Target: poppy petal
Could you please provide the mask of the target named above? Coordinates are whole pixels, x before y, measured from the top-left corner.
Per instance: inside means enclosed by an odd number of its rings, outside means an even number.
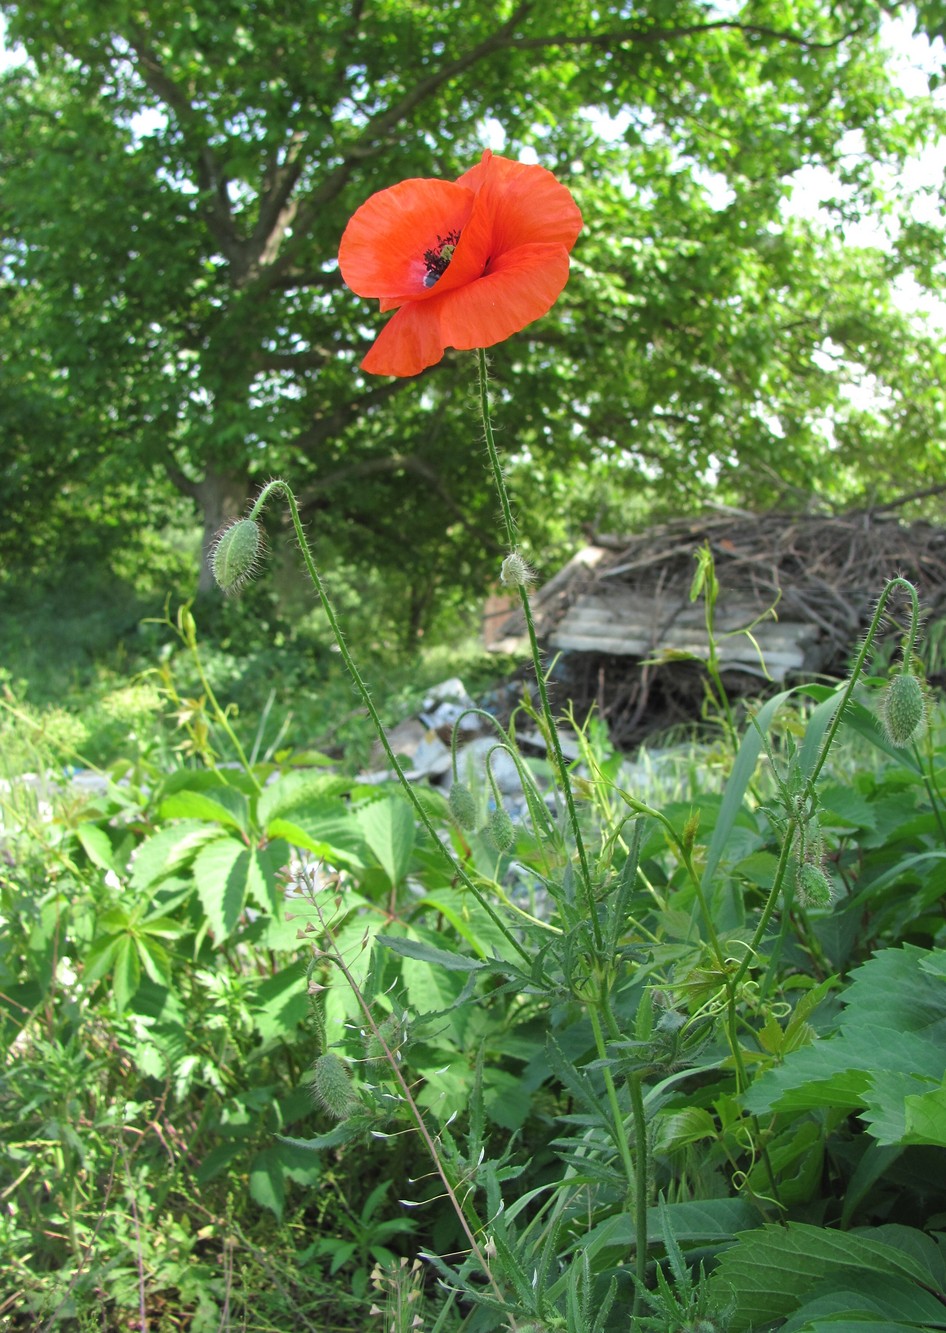
[[[437,309],[443,302],[437,301],[407,303],[392,316],[361,363],[362,369],[369,373],[402,377],[415,375],[427,367],[441,360],[446,347],[441,334]]]
[[[426,285],[428,270],[424,260],[425,250],[433,248],[450,233],[462,231],[472,211],[474,196],[472,191],[455,183],[432,179],[411,179],[374,194],[356,211],[345,229],[339,251],[339,265],[345,282],[359,296],[381,298],[388,309],[407,300],[425,300],[434,294],[434,288]]]
[[[501,253],[521,245],[536,243],[561,243],[571,250],[582,227],[582,216],[568,189],[559,183],[553,174],[541,166],[519,163],[509,159],[484,154],[484,160],[458,179],[457,183],[477,191],[475,211],[486,210],[493,220],[492,254]]]
[[[520,247],[491,261],[488,272],[478,280],[446,294],[436,304],[433,311],[439,318],[440,334],[444,345],[461,349],[488,347],[502,341],[548,312],[565,286],[569,271],[568,251],[561,245],[530,245]]]

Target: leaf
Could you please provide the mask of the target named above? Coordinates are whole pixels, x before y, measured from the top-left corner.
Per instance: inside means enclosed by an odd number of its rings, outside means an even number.
[[[180,819],[200,820],[243,831],[244,822],[225,804],[203,792],[183,790],[166,797],[160,804],[158,814],[162,820]],[[245,798],[239,797],[245,808]]]
[[[393,796],[385,799],[368,802],[358,807],[357,816],[368,845],[384,870],[392,886],[397,886],[404,878],[410,865],[416,834],[413,810],[401,796]]]
[[[283,1166],[277,1148],[266,1148],[255,1156],[250,1166],[249,1179],[250,1194],[256,1203],[272,1212],[278,1221],[282,1220],[286,1192]]]
[[[789,1223],[784,1226],[771,1224],[737,1236],[737,1244],[723,1253],[710,1280],[710,1290],[720,1302],[734,1301],[728,1327],[735,1333],[765,1326],[792,1314],[823,1279],[846,1272],[842,1280],[858,1285],[862,1274],[888,1274],[907,1281],[909,1286],[930,1284],[930,1272],[919,1260],[901,1250],[874,1238],[870,1230],[842,1233],[801,1223]]]
[[[276,840],[264,848],[251,848],[247,869],[247,888],[250,896],[265,913],[276,914],[281,906],[278,891],[278,875],[289,862],[289,848],[283,840]]]
[[[904,1102],[905,1120],[904,1132],[899,1142],[910,1144],[932,1144],[946,1148],[946,1076],[938,1089],[916,1095],[908,1095]]]
[[[102,869],[118,873],[118,868],[114,862],[113,849],[111,841],[106,831],[97,825],[90,822],[85,822],[78,825],[75,831],[81,845],[92,863]]]
[[[945,951],[926,951],[908,945],[881,951],[851,974],[851,981],[842,997],[844,1008],[837,1034],[788,1054],[782,1064],[762,1073],[742,1098],[746,1108],[755,1113],[790,1112],[827,1107],[860,1109],[871,1133],[882,1144],[941,1142],[938,1112],[943,1075],[942,1049],[946,1040],[946,985],[936,973]],[[907,1138],[907,1103],[920,1114],[910,1132],[921,1135],[921,1125],[928,1123],[933,1139]]]
[[[250,853],[243,843],[231,838],[219,838],[200,851],[194,863],[193,872],[201,904],[216,939],[219,944],[231,934],[241,915],[246,894]]]
[[[307,1017],[309,1010],[309,1001],[305,985],[308,960],[303,958],[262,981],[255,988],[250,1004],[254,1025],[265,1042],[282,1038],[288,1042],[294,1038],[297,1028]]]
[[[267,822],[266,833],[271,839],[282,838],[292,845],[309,851],[335,865],[342,864],[361,869],[368,859],[368,853],[360,826],[346,805],[334,801],[309,806],[293,812],[292,818],[276,817]]]
[[[112,978],[113,990],[116,1006],[120,1013],[124,1011],[139,985],[141,972],[137,949],[133,938],[128,934],[119,939],[114,959]]]
[[[258,800],[257,813],[259,824],[265,828],[274,819],[287,817],[300,810],[323,804],[337,805],[343,809],[348,809],[343,803],[329,800],[349,791],[351,782],[336,775],[306,771],[285,774],[265,787]]]
[[[132,862],[130,884],[132,888],[139,889],[149,887],[163,877],[180,868],[194,857],[200,849],[210,841],[220,837],[218,829],[195,820],[181,822],[161,830],[143,842],[137,850]]]
[[[449,971],[474,972],[487,968],[491,965],[483,961],[469,958],[440,948],[422,940],[383,935],[379,934],[376,938],[378,943],[405,957],[419,960],[444,968]]]
[[[782,704],[794,691],[782,691],[766,702],[758,712],[744,735],[734,764],[727,780],[722,801],[708,848],[702,880],[704,891],[710,892],[721,857],[728,846],[733,828],[742,810],[744,798],[754,775],[762,745],[762,737]]]

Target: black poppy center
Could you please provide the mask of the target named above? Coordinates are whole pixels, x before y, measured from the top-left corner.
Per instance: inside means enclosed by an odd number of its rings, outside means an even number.
[[[427,272],[423,282],[426,287],[433,287],[446,270],[453,256],[457,244],[460,238],[460,231],[450,231],[445,238],[438,235],[436,246],[428,249],[424,252],[424,261]]]

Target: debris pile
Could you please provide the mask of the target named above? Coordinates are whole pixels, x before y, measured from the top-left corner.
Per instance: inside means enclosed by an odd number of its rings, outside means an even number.
[[[648,733],[699,717],[704,695],[702,663],[709,652],[703,601],[691,601],[696,552],[706,545],[712,555],[720,588],[714,632],[727,688],[733,695],[750,694],[804,675],[843,676],[887,578],[900,574],[916,583],[927,618],[946,617],[946,529],[924,521],[905,524],[886,506],[839,515],[755,514],[731,510],[665,523],[627,540],[603,539],[584,549],[535,594],[533,601],[538,633],[550,656],[560,654],[553,674],[560,703],[571,700],[580,719],[595,705],[620,749],[633,747]],[[520,651],[524,646],[522,617],[517,612],[507,619],[491,646],[500,651]],[[893,617],[904,612],[904,603],[893,602]]]

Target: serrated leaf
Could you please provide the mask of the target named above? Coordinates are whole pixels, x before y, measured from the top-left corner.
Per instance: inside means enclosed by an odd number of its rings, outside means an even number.
[[[116,1007],[120,1013],[124,1011],[139,985],[141,972],[137,949],[132,936],[126,935],[119,939],[112,970],[112,984]]]
[[[102,869],[118,874],[118,868],[113,861],[113,849],[111,841],[106,831],[97,825],[90,822],[86,822],[78,825],[76,829],[76,835],[81,845],[92,863]]]
[[[251,848],[247,870],[247,888],[250,896],[265,913],[274,914],[278,911],[280,903],[278,891],[278,879],[280,871],[285,867],[289,859],[288,845],[283,840],[278,840],[263,848]]]
[[[365,866],[369,856],[361,828],[347,807],[338,802],[328,802],[318,806],[309,806],[293,812],[291,818],[281,816],[272,818],[266,825],[267,837],[283,839],[293,846],[306,850],[334,865],[343,864],[357,869]]]
[[[347,792],[351,785],[349,780],[336,775],[311,772],[293,772],[282,776],[265,787],[258,800],[257,813],[259,824],[265,828],[273,818],[290,817],[296,810],[327,804],[331,799]]]
[[[872,1237],[870,1230],[843,1233],[801,1223],[789,1223],[784,1226],[771,1224],[737,1236],[737,1244],[723,1253],[710,1281],[710,1289],[720,1303],[733,1302],[728,1326],[732,1333],[764,1327],[793,1313],[823,1280],[846,1269],[856,1284],[859,1272],[895,1275],[919,1285],[930,1282],[930,1271],[912,1256]]]
[[[278,1221],[282,1220],[285,1197],[285,1182],[282,1163],[277,1150],[273,1148],[267,1148],[257,1154],[250,1165],[249,1180],[250,1193],[255,1202],[272,1212]]]
[[[405,957],[419,960],[450,971],[471,972],[483,969],[490,965],[480,960],[470,959],[458,954],[442,949],[423,940],[382,935],[376,937],[379,944]]]
[[[246,895],[250,852],[243,843],[231,838],[219,838],[203,848],[195,859],[193,873],[202,907],[216,939],[219,944],[231,934],[240,918]]]
[[[210,841],[220,837],[219,829],[196,820],[181,822],[160,830],[141,844],[136,853],[132,863],[130,882],[132,888],[139,889],[149,887],[164,876],[180,869],[196,855],[198,851]]]
[[[179,819],[198,820],[240,830],[243,830],[243,822],[234,811],[217,799],[203,792],[184,790],[168,796],[161,803],[158,813],[162,820]],[[245,798],[238,794],[240,799],[245,810]]]
[[[251,1002],[254,1025],[264,1041],[282,1038],[288,1042],[294,1038],[298,1025],[304,1021],[309,1011],[309,1002],[305,984],[308,961],[303,958],[262,981],[255,988]]]
[[[397,795],[381,800],[376,800],[360,805],[357,810],[357,817],[367,843],[385,872],[392,886],[398,885],[404,878],[410,865],[416,837],[414,813],[408,802]]]
[[[946,1078],[939,1088],[921,1094],[906,1096],[904,1104],[905,1128],[900,1142],[907,1144],[928,1144],[946,1147]]]

